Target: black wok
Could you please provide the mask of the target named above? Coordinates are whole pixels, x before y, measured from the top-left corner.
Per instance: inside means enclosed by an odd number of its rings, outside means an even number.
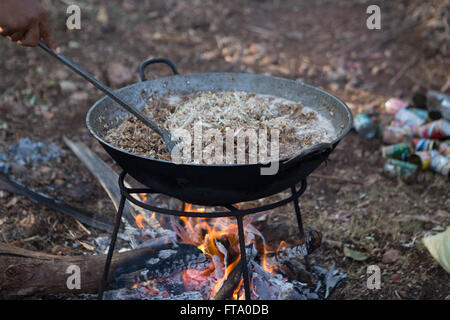
[[[331,144],[314,146],[304,150],[291,159],[280,159],[278,172],[274,175],[261,175],[261,169],[270,165],[260,163],[254,164],[226,164],[222,165],[180,164],[133,154],[114,146],[103,139],[106,132],[120,124],[129,114],[107,97],[102,98],[93,105],[87,115],[87,126],[93,136],[98,140],[113,159],[130,175],[138,181],[156,192],[175,197],[189,203],[204,205],[224,205],[259,199],[282,191],[294,185],[305,178],[323,162],[352,127],[352,118],[350,110],[341,100],[329,93],[309,85],[290,80],[270,76],[247,74],[217,73],[177,75],[137,83],[116,91],[123,99],[139,108],[144,107],[144,102],[148,96],[161,97],[166,93],[180,95],[206,90],[219,91],[243,91],[270,95],[294,101],[300,101],[305,105],[312,108],[331,121],[338,135]],[[141,69],[141,75],[144,80],[143,69],[152,62],[146,62]],[[160,59],[155,62],[168,62]],[[170,64],[176,74],[176,69]]]

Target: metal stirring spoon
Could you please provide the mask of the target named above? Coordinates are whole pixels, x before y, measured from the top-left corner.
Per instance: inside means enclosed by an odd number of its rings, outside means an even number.
[[[151,120],[146,117],[137,109],[126,102],[117,95],[109,88],[104,85],[87,72],[61,54],[57,54],[54,52],[41,41],[37,44],[45,51],[52,56],[80,75],[96,87],[102,91],[122,107],[137,117],[141,121],[161,136],[170,154],[176,143],[171,138],[169,131],[162,129]]]

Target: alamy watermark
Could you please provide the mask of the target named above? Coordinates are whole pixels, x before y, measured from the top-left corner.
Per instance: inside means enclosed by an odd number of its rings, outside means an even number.
[[[79,266],[77,265],[69,265],[67,269],[66,270],[66,274],[70,274],[69,275],[66,281],[66,285],[69,290],[77,290],[81,289],[81,271]]]
[[[239,129],[235,130],[231,129],[226,130],[225,135],[217,129],[211,128],[204,131],[202,121],[194,123],[192,132],[183,128],[179,128],[171,131],[171,135],[173,140],[178,142],[171,152],[171,157],[173,162],[178,163],[234,164],[261,163],[268,166],[261,168],[261,175],[274,175],[278,172],[280,149],[279,145],[280,129],[270,129],[270,144],[269,141],[269,133],[267,129],[263,129],[257,130],[250,128],[243,130]]]
[[[66,26],[68,30],[80,30],[81,28],[81,10],[79,6],[74,4],[72,4],[67,7],[66,13],[68,16],[66,20]]]
[[[367,276],[368,274],[367,281],[367,288],[371,290],[377,290],[381,288],[381,270],[379,266],[375,265],[369,265],[367,269]]]
[[[367,7],[366,13],[370,15],[367,19],[366,21],[366,25],[369,30],[380,30],[381,28],[381,10],[379,6],[377,5],[371,5]]]

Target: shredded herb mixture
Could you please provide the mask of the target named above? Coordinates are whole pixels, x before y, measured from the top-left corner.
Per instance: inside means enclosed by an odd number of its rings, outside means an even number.
[[[329,121],[320,116],[317,112],[298,103],[275,97],[244,92],[218,92],[204,91],[190,95],[179,97],[168,97],[161,99],[150,98],[142,111],[146,115],[161,127],[170,131],[173,137],[177,134],[177,129],[187,130],[183,136],[190,135],[192,141],[181,139],[177,146],[182,147],[192,145],[191,152],[182,155],[181,161],[185,163],[206,163],[210,164],[229,163],[253,163],[258,161],[271,159],[271,142],[273,130],[279,130],[279,158],[288,158],[303,149],[324,142],[330,142],[336,137],[333,127]],[[171,156],[168,152],[160,136],[131,115],[118,126],[109,130],[103,138],[108,142],[128,152],[153,158],[171,161]],[[260,149],[262,143],[259,141],[259,148],[255,145],[255,141],[249,138],[247,129],[252,129],[258,135],[267,132],[267,143],[264,143],[268,151],[268,158],[260,157],[256,159],[256,152],[264,151],[264,146]],[[235,138],[229,141],[233,147],[232,158],[226,158],[226,138],[230,131]],[[201,160],[194,152],[199,145],[203,151]],[[223,153],[223,161],[215,156],[221,147],[219,154]],[[195,134],[201,128],[202,138]],[[240,156],[245,155],[245,160]]]

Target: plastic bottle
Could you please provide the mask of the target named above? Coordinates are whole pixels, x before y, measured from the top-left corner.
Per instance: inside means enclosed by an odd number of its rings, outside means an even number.
[[[368,140],[373,139],[377,131],[377,127],[376,126],[372,121],[366,114],[361,113],[354,117],[354,119],[353,124],[354,128],[359,135],[363,138]]]

